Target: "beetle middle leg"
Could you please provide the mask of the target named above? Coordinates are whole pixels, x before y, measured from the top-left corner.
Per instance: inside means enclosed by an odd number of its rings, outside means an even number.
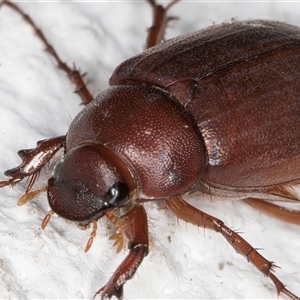
[[[93,97],[86,87],[83,78],[85,74],[81,74],[74,64],[73,68],[69,67],[66,63],[63,62],[51,44],[47,40],[45,36],[41,30],[37,26],[34,22],[29,15],[25,14],[20,8],[13,3],[7,0],[3,0],[0,4],[0,6],[5,5],[9,7],[15,11],[22,16],[27,23],[32,27],[36,34],[38,38],[42,41],[45,46],[45,50],[50,53],[57,63],[58,68],[64,71],[67,75],[70,80],[75,86],[75,93],[77,93],[81,99],[82,104],[86,105],[93,100]]]
[[[258,251],[253,247],[244,239],[240,235],[233,231],[229,228],[220,220],[203,212],[192,206],[186,202],[180,197],[176,197],[166,201],[168,208],[179,218],[192,224],[209,229],[211,229],[217,232],[222,234],[225,239],[229,242],[236,251],[238,253],[242,255],[250,262],[260,271],[266,276],[270,278],[273,282],[277,290],[278,295],[281,293],[285,294],[289,297],[294,300],[300,300],[300,298],[288,290],[285,286],[274,274],[274,268],[277,267],[274,263],[268,260],[258,253]]]

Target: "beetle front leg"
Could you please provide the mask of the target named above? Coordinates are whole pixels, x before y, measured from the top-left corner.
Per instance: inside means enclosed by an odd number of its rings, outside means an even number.
[[[130,210],[130,211],[121,217],[116,224],[122,232],[123,236],[128,242],[129,253],[116,270],[106,285],[96,292],[94,299],[97,295],[101,295],[101,299],[109,299],[113,296],[119,299],[123,299],[123,286],[125,282],[133,277],[137,269],[142,262],[144,257],[148,254],[149,241],[148,236],[148,227],[146,211],[143,206],[139,204],[135,204]]]
[[[37,147],[32,149],[26,149],[18,151],[18,155],[23,159],[22,163],[18,167],[5,171],[4,175],[11,177],[11,179],[4,181],[0,181],[0,187],[12,185],[22,180],[23,178],[32,176],[26,189],[26,193],[31,189],[38,175],[41,170],[50,159],[56,154],[58,150],[64,147],[66,136],[57,137],[37,142]]]
[[[233,231],[229,228],[220,220],[203,212],[192,206],[186,202],[180,197],[176,197],[171,199],[166,202],[170,210],[179,218],[183,220],[198,226],[210,229],[222,234],[223,236],[231,245],[236,251],[238,253],[242,255],[250,262],[260,271],[266,276],[270,278],[273,282],[277,290],[278,295],[281,293],[285,294],[289,297],[294,300],[300,300],[300,298],[288,290],[285,286],[274,274],[274,268],[277,267],[273,262],[269,261],[261,255],[259,254],[257,250],[253,247],[244,239],[240,235]]]

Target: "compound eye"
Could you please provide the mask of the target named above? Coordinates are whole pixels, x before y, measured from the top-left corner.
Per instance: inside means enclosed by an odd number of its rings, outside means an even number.
[[[123,206],[127,204],[129,200],[129,189],[127,185],[127,184],[121,182],[117,182],[111,186],[106,195],[105,194],[105,199],[108,203],[117,207]]]

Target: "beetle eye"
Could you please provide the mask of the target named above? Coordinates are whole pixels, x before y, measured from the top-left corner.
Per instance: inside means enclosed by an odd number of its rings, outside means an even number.
[[[108,203],[117,207],[123,206],[128,203],[129,197],[129,189],[127,185],[127,184],[120,182],[116,182],[113,186],[112,185],[105,196],[105,199]]]

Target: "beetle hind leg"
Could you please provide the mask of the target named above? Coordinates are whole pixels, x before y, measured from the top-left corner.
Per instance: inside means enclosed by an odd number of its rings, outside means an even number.
[[[73,68],[68,66],[67,64],[62,61],[53,47],[48,41],[43,33],[37,26],[34,22],[29,15],[25,14],[18,6],[8,0],[4,0],[0,3],[0,7],[5,5],[9,7],[15,11],[22,16],[27,23],[32,27],[35,32],[37,36],[43,43],[47,52],[50,53],[57,63],[58,68],[64,71],[67,75],[70,80],[75,86],[75,93],[77,93],[82,100],[82,104],[86,105],[93,100],[93,97],[88,90],[84,82],[83,78],[85,74],[81,74],[78,68],[74,64]]]
[[[269,261],[265,258],[253,247],[237,233],[233,231],[229,228],[220,220],[201,211],[185,202],[180,196],[166,201],[168,208],[179,218],[194,225],[210,229],[222,234],[224,238],[228,241],[235,250],[235,251],[243,256],[250,262],[261,272],[272,280],[276,288],[278,296],[281,292],[294,300],[300,300],[300,298],[288,290],[285,286],[274,274],[274,268],[277,267],[273,262]]]
[[[276,218],[286,222],[298,225],[300,225],[300,211],[286,208],[282,206],[279,206],[262,199],[254,198],[245,198],[247,199],[242,199],[245,203],[267,215],[269,215]]]
[[[175,4],[181,0],[174,0],[169,3],[165,8],[161,5],[156,4],[156,0],[148,0],[149,4],[152,6],[153,10],[153,22],[152,26],[148,29],[148,34],[146,42],[146,49],[156,45],[163,41],[165,37],[165,30],[169,21],[176,19],[178,18],[176,17],[167,16],[167,11]]]

